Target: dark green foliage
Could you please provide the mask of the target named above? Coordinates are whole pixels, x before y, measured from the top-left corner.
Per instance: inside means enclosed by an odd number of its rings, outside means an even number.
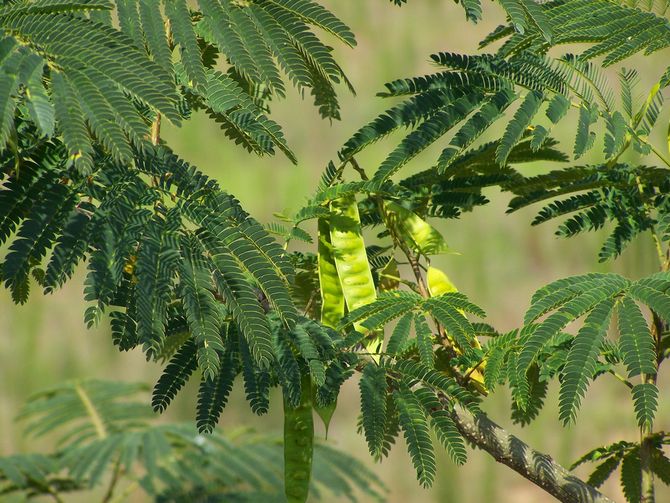
[[[244,388],[247,400],[253,413],[260,415],[267,413],[269,406],[270,374],[268,370],[262,368],[258,370],[252,360],[249,348],[242,337],[240,340],[240,353],[242,365],[242,373],[244,380]]]
[[[452,460],[457,464],[464,464],[467,459],[467,453],[465,447],[464,441],[450,415],[450,411],[445,409],[444,405],[440,403],[438,396],[432,391],[427,388],[420,388],[415,391],[416,397],[421,401],[426,413],[430,418],[431,425],[436,434],[437,438],[447,451]]]
[[[553,36],[549,41],[538,32],[507,32],[505,36],[511,35],[500,49],[501,53],[509,55],[521,50],[527,50],[535,52],[543,52],[553,45],[580,42],[594,44],[583,53],[583,58],[587,59],[605,55],[604,66],[610,65],[641,51],[649,54],[670,45],[670,40],[662,17],[622,4],[612,5],[603,0],[593,2],[586,0],[570,0],[565,2],[554,2],[545,4],[539,7],[548,26],[552,30]]]
[[[200,388],[198,394],[197,413],[196,415],[197,427],[200,432],[211,433],[214,429],[223,410],[227,402],[228,397],[232,389],[235,378],[239,372],[239,363],[237,359],[237,355],[233,347],[227,349],[221,358],[221,369],[218,374],[214,379],[201,379]]]
[[[612,458],[608,458],[597,467],[591,474],[587,480],[589,484],[595,487],[600,487],[611,475],[618,467],[621,461],[613,456]]]
[[[387,394],[386,373],[385,368],[372,365],[366,365],[359,384],[361,396],[361,409],[363,421],[363,428],[370,453],[376,457],[380,457],[384,445],[387,407],[386,392]]]
[[[229,385],[238,372],[237,365],[222,368],[222,358],[230,358],[232,346],[240,344],[247,391],[255,411],[266,411],[268,390],[277,377],[267,369],[278,360],[267,310],[272,308],[278,319],[278,329],[294,327],[299,318],[288,287],[293,277],[293,268],[283,249],[241,207],[233,197],[221,191],[215,183],[162,147],[147,147],[137,158],[136,167],[123,167],[101,153],[95,153],[95,168],[86,177],[69,164],[67,151],[62,144],[43,139],[25,122],[20,123],[26,132],[18,148],[19,155],[25,157],[20,171],[8,172],[0,194],[0,204],[6,208],[0,226],[3,240],[12,242],[3,267],[3,279],[19,302],[27,297],[31,274],[45,262],[46,270],[41,281],[47,293],[61,286],[71,275],[77,263],[88,259],[88,272],[85,283],[85,298],[91,302],[85,321],[96,324],[107,311],[111,314],[113,341],[124,351],[140,345],[150,359],[168,359],[177,351],[156,388],[154,407],[163,410],[196,367],[213,386],[203,385],[203,404],[199,409],[199,419],[208,429],[217,421]],[[314,324],[295,335],[296,352],[312,371],[318,386],[325,384],[327,362],[336,356],[332,340],[334,336]],[[345,368],[333,366],[331,384],[340,381]],[[3,166],[12,166],[13,154],[4,153]],[[224,326],[235,327],[230,337],[224,334]],[[39,168],[34,159],[44,159]],[[195,363],[190,357],[195,346]]]
[[[563,380],[559,397],[560,417],[563,422],[567,423],[575,420],[576,411],[586,390],[588,381],[592,378],[596,370],[596,363],[600,348],[608,327],[614,304],[613,299],[608,299],[599,302],[594,306],[584,321],[584,326],[580,329],[566,358],[566,364],[563,373]]]
[[[619,311],[618,328],[621,336],[619,342],[623,355],[623,359],[628,369],[629,378],[641,374],[652,374],[656,372],[654,341],[648,325],[638,305],[631,298],[627,297],[623,299]]]
[[[197,348],[195,343],[191,338],[182,345],[182,346],[173,357],[155,386],[152,395],[152,405],[153,409],[159,412],[163,412],[178,392],[185,384],[197,367],[197,360],[196,356]]]
[[[514,422],[522,425],[527,425],[535,419],[544,405],[544,401],[547,391],[547,381],[543,380],[538,367],[533,365],[523,380],[524,388],[520,390],[513,386],[512,394],[517,399],[519,391],[525,395],[520,397],[520,400],[514,400],[512,404],[512,412],[511,417]],[[510,382],[514,383],[518,378],[513,371],[510,375]]]
[[[639,503],[642,487],[640,465],[640,459],[639,448],[637,449],[633,449],[624,456],[621,465],[621,475],[620,480],[626,499],[631,503]]]
[[[656,374],[656,359],[653,340],[649,326],[635,301],[645,304],[660,316],[666,316],[670,307],[668,273],[658,273],[633,282],[615,274],[590,274],[561,279],[546,286],[536,292],[525,318],[526,326],[521,336],[521,347],[513,350],[516,358],[515,369],[509,377],[511,383],[523,384],[516,399],[524,409],[543,394],[537,386],[545,384],[538,380],[533,361],[539,365],[540,376],[550,377],[559,372],[561,379],[561,388],[559,397],[560,417],[564,423],[572,422],[590,381],[610,368],[598,358],[614,363],[623,360],[629,370],[630,378],[640,374],[651,375]],[[658,390],[653,383],[630,385],[639,426],[651,424],[657,407]],[[491,343],[493,360],[493,377],[499,376],[500,360],[509,356],[509,341],[502,341],[506,349],[497,349],[495,342]],[[567,336],[561,343],[561,332],[568,324],[584,316],[583,325],[572,340]],[[615,309],[618,313],[619,346],[615,345],[606,338]]]
[[[309,28],[318,27],[352,47],[356,39],[346,25],[322,6],[310,0],[278,0],[256,1],[246,5],[228,0],[204,0],[198,3],[201,12],[192,12],[187,1],[137,0],[110,2],[39,3],[25,0],[0,8],[0,56],[3,77],[0,81],[0,148],[4,148],[15,125],[14,119],[25,102],[29,118],[47,138],[60,134],[76,166],[84,173],[93,168],[93,139],[100,141],[117,160],[128,163],[133,161],[133,147],[143,151],[150,134],[148,122],[159,112],[177,125],[185,117],[182,110],[182,93],[198,107],[204,107],[234,141],[257,153],[273,153],[276,146],[295,161],[278,125],[271,121],[253,101],[257,94],[284,97],[285,86],[279,72],[280,67],[296,87],[311,89],[322,116],[339,118],[339,109],[333,85],[346,78],[330,51]],[[232,73],[240,76],[247,86],[242,88],[233,78],[208,68],[219,53],[224,56]],[[120,30],[112,24],[112,16],[118,17]],[[68,32],[66,39],[57,35]]]
[[[413,323],[416,335],[415,341],[423,362],[430,367],[433,361],[433,334],[426,321],[426,317],[432,317],[443,326],[448,334],[471,361],[476,361],[478,357],[471,343],[476,336],[475,329],[462,312],[463,311],[482,317],[486,315],[482,309],[468,301],[467,297],[460,293],[450,293],[426,299],[413,292],[395,290],[379,294],[376,301],[358,308],[351,312],[343,319],[342,328],[353,322],[362,322],[363,326],[369,329],[381,328],[397,318],[402,317],[388,342],[387,353],[402,354],[413,341],[408,341],[412,322],[410,314],[414,313]]]
[[[536,225],[555,218],[572,214],[558,229],[557,234],[566,238],[582,232],[601,229],[609,220],[617,225],[600,250],[600,260],[616,257],[632,239],[644,231],[650,230],[656,222],[654,215],[649,213],[650,208],[665,206],[665,194],[667,190],[667,169],[617,164],[609,165],[576,167],[530,178],[513,188],[517,195],[510,203],[510,211],[514,211],[533,203],[553,199],[555,200],[542,208],[532,224]]]
[[[436,464],[426,416],[421,403],[412,391],[407,388],[403,388],[393,394],[398,411],[400,428],[402,428],[412,462],[417,472],[417,477],[420,484],[425,487],[429,487],[432,483],[436,472]]]
[[[657,408],[658,398],[658,390],[655,384],[647,383],[639,384],[633,387],[632,394],[638,425],[642,428],[648,428],[652,426],[655,413]]]

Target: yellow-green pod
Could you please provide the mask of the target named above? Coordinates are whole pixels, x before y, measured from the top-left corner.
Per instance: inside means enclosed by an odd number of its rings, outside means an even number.
[[[376,292],[371,270],[366,253],[362,232],[357,202],[353,194],[342,197],[331,202],[330,232],[334,258],[344,297],[349,311],[370,303],[376,299]],[[365,339],[365,345],[368,351],[375,353],[379,351],[381,344],[381,339],[376,335]],[[353,327],[359,331],[366,332],[364,328],[357,324]]]
[[[441,234],[431,225],[413,212],[394,202],[386,201],[384,204],[390,224],[395,226],[397,230],[414,250],[424,255],[431,255],[452,252]]]
[[[429,292],[432,297],[459,291],[446,274],[441,270],[429,265],[426,276]],[[484,361],[475,369],[468,369],[469,376],[475,387],[485,395],[488,391],[484,385],[484,377],[481,371],[486,366]],[[472,343],[472,346],[481,349],[481,343],[475,338]],[[454,348],[457,353],[461,353],[459,349],[454,343]],[[465,314],[461,309],[459,311],[465,316]]]
[[[444,272],[437,268],[429,266],[427,272],[427,280],[429,292],[432,297],[459,291]]]
[[[321,298],[321,321],[323,325],[333,328],[339,325],[345,311],[345,302],[333,254],[333,247],[331,242],[329,222],[321,217],[318,221],[318,270]]]
[[[311,381],[310,376],[303,376],[301,383],[301,402],[297,408],[292,408],[284,399],[284,469],[285,494],[288,503],[303,503],[307,500],[312,468],[314,433]]]

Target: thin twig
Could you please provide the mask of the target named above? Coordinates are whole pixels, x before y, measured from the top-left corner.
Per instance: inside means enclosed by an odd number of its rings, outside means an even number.
[[[75,387],[76,392],[83,404],[87,412],[99,438],[102,439],[106,438],[108,435],[104,422],[85,390],[80,384],[76,384]]]
[[[121,473],[121,456],[120,454],[115,464],[114,469],[108,488],[104,497],[101,503],[109,503],[113,497],[114,491],[119,480]]]
[[[160,112],[156,112],[156,116],[151,128],[151,141],[153,145],[158,145],[160,142],[161,118]]]

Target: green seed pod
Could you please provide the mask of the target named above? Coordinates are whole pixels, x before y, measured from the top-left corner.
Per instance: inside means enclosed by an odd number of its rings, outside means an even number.
[[[410,246],[414,250],[424,255],[431,255],[452,252],[441,234],[431,225],[413,212],[394,202],[385,201],[384,205],[390,225],[394,226],[398,232]]]
[[[429,266],[426,276],[430,295],[433,297],[459,291],[444,272],[437,268]],[[482,372],[486,365],[486,362],[481,362],[477,369],[467,369],[470,379],[475,387],[484,394],[489,393],[484,384],[484,377]],[[472,346],[481,350],[481,343],[475,338],[472,342]],[[455,351],[460,354],[460,349],[455,345],[453,340],[448,336],[454,347]],[[459,310],[463,316],[466,316],[465,311]]]
[[[320,218],[318,221],[318,268],[321,298],[321,321],[323,325],[333,328],[339,325],[341,319],[344,315],[345,302],[333,254],[333,247],[330,236],[330,226],[326,219]]]
[[[284,399],[284,460],[285,466],[284,470],[285,492],[288,503],[304,503],[308,498],[312,467],[314,434],[311,381],[310,376],[303,376],[301,382],[301,398],[300,405],[296,408],[292,408],[286,399]]]
[[[445,273],[439,269],[429,265],[426,276],[430,295],[433,297],[453,292],[458,292],[458,290]]]
[[[376,292],[371,270],[366,253],[361,227],[358,206],[353,194],[339,198],[331,202],[330,232],[334,258],[340,282],[348,310],[352,311],[357,308],[370,303],[376,299]],[[365,339],[365,345],[368,351],[375,353],[379,351],[381,344],[381,338],[374,335]],[[353,328],[364,333],[367,331],[359,324],[355,324]],[[378,357],[374,359],[378,361]]]

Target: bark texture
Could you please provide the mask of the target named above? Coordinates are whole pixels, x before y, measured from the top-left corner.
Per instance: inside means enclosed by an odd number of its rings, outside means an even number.
[[[566,503],[613,503],[613,501],[557,463],[548,455],[538,452],[513,435],[508,432],[492,421],[484,414],[474,415],[469,411],[456,407],[451,414],[452,418],[461,434],[469,441],[477,447],[485,451],[499,462],[514,470],[559,500]]]

